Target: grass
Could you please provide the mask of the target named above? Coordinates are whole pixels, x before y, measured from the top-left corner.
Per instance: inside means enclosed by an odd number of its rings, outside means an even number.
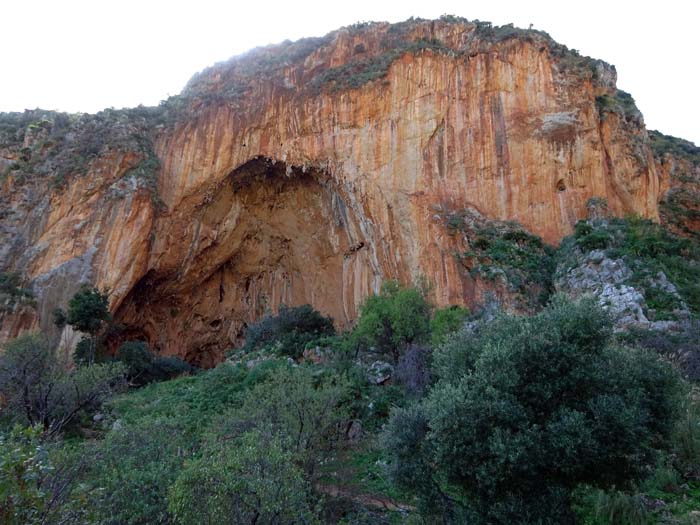
[[[199,374],[151,384],[124,394],[110,401],[106,408],[114,418],[122,419],[128,423],[165,418],[173,418],[184,423],[186,427],[195,432],[202,432],[214,418],[227,408],[237,406],[244,392],[267,377],[276,368],[280,365],[281,361],[272,360],[261,363],[249,371],[244,365],[234,365],[224,363],[211,370],[200,372]]]

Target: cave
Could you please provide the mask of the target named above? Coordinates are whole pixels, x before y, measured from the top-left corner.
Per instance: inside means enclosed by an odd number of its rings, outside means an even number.
[[[183,232],[167,231],[164,226],[156,231],[157,236],[183,237],[183,241],[172,245],[166,255],[178,264],[155,266],[136,284],[116,311],[115,318],[123,333],[147,340],[152,349],[159,354],[179,356],[200,367],[211,367],[224,359],[227,350],[242,344],[246,326],[268,313],[275,313],[281,305],[295,306],[308,303],[332,318],[339,329],[347,326],[356,316],[357,307],[363,298],[377,288],[383,273],[373,262],[379,259],[371,253],[372,241],[366,237],[371,228],[356,205],[352,205],[341,187],[324,169],[295,166],[263,157],[257,157],[236,168],[221,182],[201,196]],[[127,338],[117,335],[111,343],[115,345]]]

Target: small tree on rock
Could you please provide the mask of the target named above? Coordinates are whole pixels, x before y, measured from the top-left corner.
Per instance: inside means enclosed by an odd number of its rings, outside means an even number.
[[[93,287],[83,285],[77,293],[69,300],[67,313],[58,308],[53,312],[54,324],[60,328],[68,324],[77,330],[89,335],[89,342],[80,346],[79,360],[93,363],[95,359],[95,351],[98,335],[105,322],[111,321],[111,315],[109,311],[109,301],[107,292],[101,292]]]

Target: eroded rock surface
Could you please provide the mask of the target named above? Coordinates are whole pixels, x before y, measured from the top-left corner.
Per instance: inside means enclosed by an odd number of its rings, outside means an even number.
[[[311,304],[343,327],[353,322],[363,299],[389,278],[406,283],[428,280],[434,304],[471,304],[477,295],[473,279],[455,259],[460,244],[445,226],[444,213],[472,208],[491,219],[516,221],[551,244],[559,241],[585,213],[590,197],[605,198],[612,214],[659,218],[660,180],[641,116],[615,86],[616,70],[603,62],[578,56],[541,33],[456,20],[367,25],[342,29],[324,37],[263,48],[215,66],[195,76],[182,95],[157,108],[141,108],[62,120],[45,114],[8,130],[0,144],[0,167],[4,174],[0,212],[0,271],[19,271],[37,298],[36,315],[19,323],[24,327],[50,329],[52,308],[63,305],[83,281],[108,290],[116,322],[122,327],[113,342],[132,337],[144,338],[160,353],[178,355],[205,366],[221,361],[225,349],[238,344],[245,326],[281,304]],[[3,326],[18,323],[5,315]]]

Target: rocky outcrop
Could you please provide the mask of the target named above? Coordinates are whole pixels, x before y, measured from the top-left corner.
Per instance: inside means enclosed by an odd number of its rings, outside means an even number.
[[[660,177],[661,189],[660,214],[662,221],[678,234],[696,237],[700,234],[700,148],[685,140],[665,135],[651,130],[650,135],[655,158],[656,170]]]
[[[651,321],[646,314],[647,306],[643,291],[629,284],[634,274],[622,258],[610,258],[603,250],[594,250],[584,254],[579,251],[576,254],[576,264],[568,268],[560,268],[555,283],[555,290],[576,298],[586,295],[594,296],[601,306],[612,315],[617,330],[627,329],[631,327],[664,330],[679,323],[672,321]],[[683,301],[673,283],[668,280],[663,272],[659,272],[653,281],[654,286],[675,297],[681,307],[674,312],[677,319],[686,319],[691,316],[688,307]]]
[[[461,244],[445,224],[445,215],[472,207],[490,219],[516,221],[551,244],[559,241],[585,213],[590,197],[606,198],[611,213],[659,218],[660,179],[643,122],[626,95],[616,90],[614,67],[577,55],[542,33],[448,18],[442,20],[353,26],[322,37],[263,48],[215,66],[195,76],[183,93],[159,106],[76,117],[35,114],[5,117],[0,132],[0,168],[4,173],[0,211],[0,271],[20,271],[37,298],[37,318],[27,325],[50,328],[50,310],[63,304],[83,281],[110,290],[111,307],[120,329],[113,339],[143,338],[161,353],[178,355],[205,366],[221,360],[224,350],[239,343],[246,325],[281,304],[310,303],[344,327],[355,320],[360,302],[386,279],[428,280],[435,304],[469,304],[476,299],[475,281],[455,256]]]

